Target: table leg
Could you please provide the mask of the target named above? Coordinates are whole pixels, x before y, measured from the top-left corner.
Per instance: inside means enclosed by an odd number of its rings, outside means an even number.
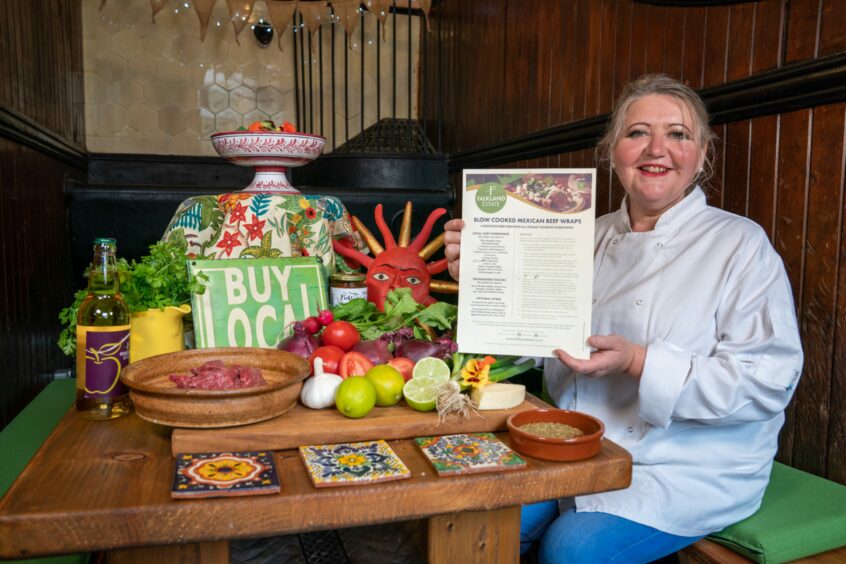
[[[229,564],[229,541],[218,541],[217,542],[193,543],[175,545],[133,548],[110,551],[105,554],[105,564],[145,564],[156,563],[195,564]]]
[[[494,564],[505,563],[512,564],[519,561],[520,506],[515,506],[486,511],[469,511],[447,514],[431,517],[428,522],[428,561],[432,564],[466,562]]]

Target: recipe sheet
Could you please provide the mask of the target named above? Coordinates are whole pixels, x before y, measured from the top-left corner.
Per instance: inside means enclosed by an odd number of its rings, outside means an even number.
[[[589,358],[590,349],[586,341],[590,337],[594,239],[594,198],[596,169],[490,169],[463,171],[462,204],[465,225],[461,238],[457,339],[459,352],[544,357],[554,357],[553,350],[560,347],[576,358]]]

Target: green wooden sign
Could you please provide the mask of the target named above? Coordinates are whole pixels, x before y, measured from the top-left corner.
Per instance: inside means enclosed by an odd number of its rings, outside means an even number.
[[[223,347],[253,347],[272,348],[291,331],[291,323],[319,313],[327,307],[327,288],[322,266],[316,257],[293,257],[266,259],[188,260],[190,275],[201,272],[208,276],[205,293],[192,295],[195,340],[198,348]]]

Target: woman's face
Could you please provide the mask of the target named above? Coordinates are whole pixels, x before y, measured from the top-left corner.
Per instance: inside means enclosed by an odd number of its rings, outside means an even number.
[[[643,214],[653,217],[659,215],[685,197],[685,191],[704,162],[704,150],[695,140],[699,137],[692,114],[685,104],[673,97],[665,95],[649,95],[638,99],[630,105],[625,115],[623,132],[613,151],[613,163],[619,178],[629,197],[629,208],[633,214]]]

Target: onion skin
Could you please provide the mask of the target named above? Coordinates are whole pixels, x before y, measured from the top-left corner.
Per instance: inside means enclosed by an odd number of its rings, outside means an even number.
[[[351,350],[361,353],[369,359],[374,365],[385,364],[394,357],[388,350],[388,343],[384,341],[376,340],[370,341],[362,341],[354,345]]]
[[[304,326],[301,322],[294,323],[294,333],[288,337],[279,342],[276,348],[285,351],[290,352],[308,360],[314,350],[320,346],[319,339],[314,335],[308,334]]]
[[[428,341],[417,339],[410,339],[398,344],[394,352],[395,356],[399,356],[406,357],[416,362],[425,357],[434,357],[446,360],[450,355],[449,344],[436,341]]]

